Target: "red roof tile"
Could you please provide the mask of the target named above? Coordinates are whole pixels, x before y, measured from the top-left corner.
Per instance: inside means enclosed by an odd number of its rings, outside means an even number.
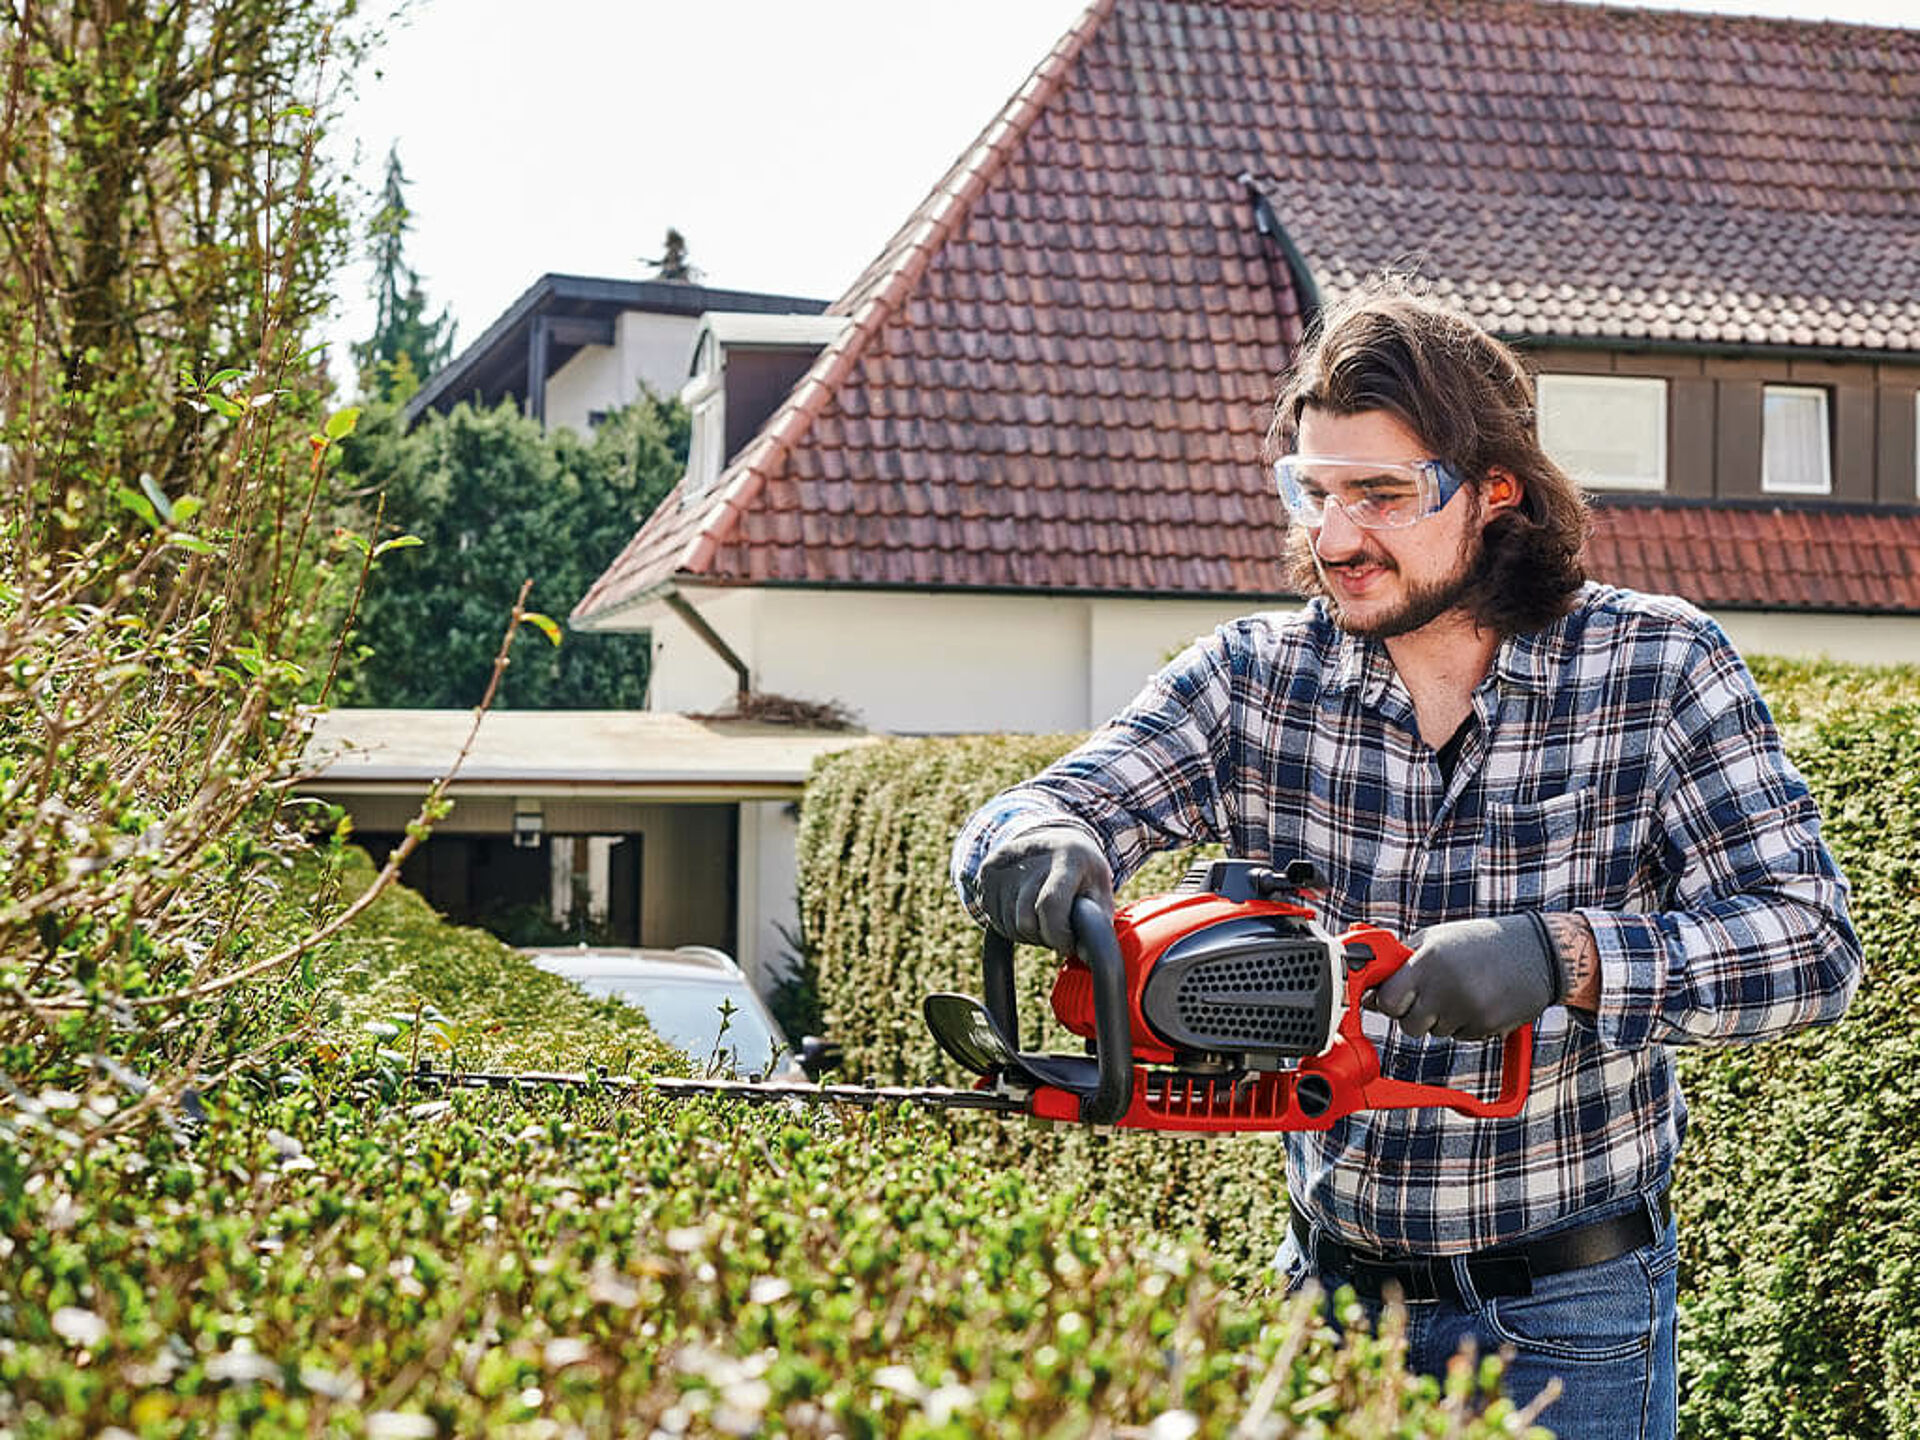
[[[1277,512],[1256,460],[1276,377],[1301,335],[1300,302],[1279,249],[1256,231],[1240,174],[1254,173],[1329,297],[1387,263],[1409,266],[1489,327],[1508,334],[1742,342],[1920,354],[1920,151],[1902,78],[1920,74],[1920,32],[1505,0],[1096,0],[832,311],[852,321],[706,496],[671,495],[576,608],[575,620],[598,625],[663,584],[861,584],[1271,596],[1281,593]],[[1595,546],[1596,569],[1712,604],[1779,601],[1785,572],[1813,604],[1870,609],[1849,565],[1904,563],[1904,520],[1725,509],[1663,512],[1622,506]],[[1716,569],[1703,529],[1769,556],[1769,596],[1761,596],[1752,564]],[[1818,535],[1818,565],[1777,557]]]
[[[1586,560],[1595,578],[1637,589],[1676,593],[1709,610],[1812,610],[1863,613],[1920,613],[1920,513],[1808,504],[1803,509],[1753,504],[1686,505],[1618,502],[1599,505]]]

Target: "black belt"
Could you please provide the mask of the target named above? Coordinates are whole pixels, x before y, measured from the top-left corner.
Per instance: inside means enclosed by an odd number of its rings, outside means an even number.
[[[1475,1292],[1484,1299],[1532,1294],[1532,1280],[1601,1263],[1655,1242],[1671,1215],[1665,1188],[1658,1197],[1659,1230],[1643,1206],[1605,1219],[1563,1230],[1530,1242],[1478,1252],[1465,1257]],[[1311,1256],[1314,1270],[1347,1281],[1363,1297],[1378,1300],[1395,1286],[1405,1301],[1461,1300],[1452,1257],[1388,1256],[1358,1250],[1324,1236],[1314,1245],[1310,1226],[1296,1210],[1290,1224],[1302,1252]]]

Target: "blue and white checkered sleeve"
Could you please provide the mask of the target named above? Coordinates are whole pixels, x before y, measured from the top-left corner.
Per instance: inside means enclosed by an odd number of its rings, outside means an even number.
[[[1668,733],[1672,775],[1657,816],[1670,901],[1662,913],[1633,916],[1583,912],[1594,930],[1602,965],[1599,1031],[1603,1043],[1626,1050],[1652,1044],[1728,1043],[1769,1038],[1841,1018],[1862,976],[1862,953],[1847,913],[1847,883],[1821,839],[1817,810],[1804,782],[1784,754],[1776,728],[1746,668],[1715,626],[1706,627],[1675,692]]]

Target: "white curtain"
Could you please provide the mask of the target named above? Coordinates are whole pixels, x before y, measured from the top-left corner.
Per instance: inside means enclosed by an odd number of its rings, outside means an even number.
[[[1764,399],[1763,488],[1768,492],[1827,493],[1831,490],[1827,396],[1823,390],[1768,388]]]

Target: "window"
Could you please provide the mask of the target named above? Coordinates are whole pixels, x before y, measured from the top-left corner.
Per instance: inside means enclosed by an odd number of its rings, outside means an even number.
[[[1666,488],[1668,383],[1660,378],[1546,374],[1537,377],[1540,440],[1547,453],[1583,486],[1592,489],[1661,491]]]
[[[1762,489],[1767,493],[1828,494],[1832,489],[1828,391],[1820,387],[1769,385],[1763,391]]]

